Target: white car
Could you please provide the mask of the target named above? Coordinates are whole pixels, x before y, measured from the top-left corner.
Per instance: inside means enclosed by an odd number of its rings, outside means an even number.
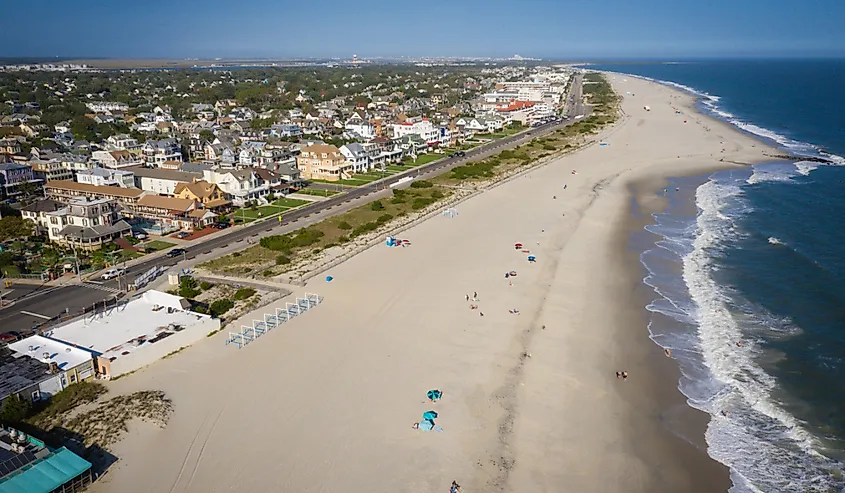
[[[125,274],[125,269],[121,268],[114,268],[108,270],[101,275],[101,279],[105,280],[109,280]]]

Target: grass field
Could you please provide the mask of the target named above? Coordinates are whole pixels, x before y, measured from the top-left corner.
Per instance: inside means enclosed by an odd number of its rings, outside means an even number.
[[[319,189],[304,189],[295,193],[306,195],[319,196],[323,196],[325,197],[335,195],[340,192],[335,190]]]
[[[159,240],[155,240],[139,245],[139,247],[142,247],[149,252],[150,251],[157,251],[169,248],[170,247],[175,246],[175,243],[168,242]]]

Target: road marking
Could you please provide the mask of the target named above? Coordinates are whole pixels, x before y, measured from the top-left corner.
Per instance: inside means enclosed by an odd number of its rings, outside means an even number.
[[[86,280],[85,282],[94,284],[101,285],[104,283],[100,281],[90,280]]]
[[[27,311],[22,310],[20,313],[27,315],[49,320],[53,318],[43,315]]]

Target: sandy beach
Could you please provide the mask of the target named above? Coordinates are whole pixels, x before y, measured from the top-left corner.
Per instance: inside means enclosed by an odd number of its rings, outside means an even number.
[[[623,96],[624,117],[596,143],[459,204],[456,217],[437,216],[401,234],[413,243],[409,248],[374,247],[326,273],[335,280],[313,279],[303,291],[323,295],[324,303],[239,350],[227,345],[222,332],[146,369],[108,384],[111,395],[143,390],[164,390],[172,400],[175,412],[164,430],[138,423],[112,451],[120,460],[90,490],[96,492],[446,492],[454,479],[468,492],[594,491],[599,492],[725,492],[730,485],[727,469],[708,458],[703,448],[704,415],[688,409],[677,389],[677,368],[647,336],[641,266],[627,244],[630,230],[642,227],[644,218],[631,213],[658,210],[663,179],[761,161],[775,150],[721,122],[695,112],[692,96],[640,79],[608,75],[616,91]],[[427,410],[436,410],[442,432],[411,429]],[[425,392],[437,388],[445,392],[442,401],[428,403]],[[538,259],[534,264],[513,245],[519,242]],[[618,380],[615,372],[625,370],[630,377]],[[689,430],[681,439],[676,424]],[[478,302],[466,301],[476,291]]]

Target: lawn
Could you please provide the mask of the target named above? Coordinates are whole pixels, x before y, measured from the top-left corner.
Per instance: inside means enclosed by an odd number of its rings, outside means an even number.
[[[283,198],[275,201],[272,203],[276,206],[281,206],[287,208],[294,208],[302,206],[311,202],[305,200],[297,199]]]
[[[157,251],[169,248],[170,247],[175,246],[175,243],[168,242],[159,240],[155,240],[139,245],[139,247],[143,247],[146,251]]]
[[[295,193],[307,195],[318,196],[331,196],[339,193],[338,191],[325,189],[305,189],[295,192]]]
[[[413,167],[424,165],[437,160],[447,157],[447,154],[442,154],[431,153],[427,154],[420,155],[416,160],[410,160],[406,161],[406,166],[415,166]]]

